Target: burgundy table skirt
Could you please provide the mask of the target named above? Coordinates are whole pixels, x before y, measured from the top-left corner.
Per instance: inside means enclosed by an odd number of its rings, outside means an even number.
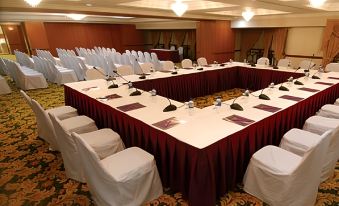
[[[278,145],[284,133],[293,128],[301,128],[307,118],[313,115],[325,104],[334,102],[339,95],[339,84],[336,84],[296,104],[253,124],[246,128],[202,149],[198,149],[180,141],[168,134],[152,127],[141,121],[127,115],[120,111],[102,103],[66,86],[65,87],[65,103],[78,109],[79,114],[84,114],[94,119],[99,128],[103,128],[108,127],[119,133],[124,142],[127,147],[136,146],[144,149],[154,155],[161,179],[164,187],[169,187],[175,191],[179,191],[183,193],[184,197],[188,199],[190,205],[197,206],[214,206],[218,197],[222,196],[236,185],[236,183],[241,182],[249,161],[253,153],[268,144]]]
[[[152,52],[156,53],[159,60],[166,61],[171,61],[175,63],[179,62],[180,61],[179,52],[178,50],[159,49],[150,49],[150,52]]]
[[[229,89],[236,88],[240,88],[254,90],[258,90],[267,87],[272,81],[276,84],[287,81],[288,78],[292,76],[297,78],[305,75],[302,73],[285,72],[274,70],[260,69],[237,67],[207,71],[186,75],[172,76],[167,78],[155,79],[151,79],[133,83],[134,86],[145,91],[149,91],[153,89],[157,89],[157,94],[179,101],[184,102],[192,98],[208,95]]]

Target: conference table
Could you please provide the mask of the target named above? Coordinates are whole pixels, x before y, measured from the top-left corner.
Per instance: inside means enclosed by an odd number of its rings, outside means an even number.
[[[140,147],[154,155],[163,186],[181,192],[191,205],[215,205],[217,198],[223,195],[241,181],[249,161],[253,153],[266,145],[278,145],[284,133],[293,128],[301,128],[307,118],[315,114],[322,105],[334,102],[339,96],[339,73],[330,72],[317,74],[322,79],[315,79],[304,77],[303,71],[296,71],[285,68],[275,69],[259,66],[255,68],[239,63],[228,64],[206,67],[201,71],[194,69],[179,69],[177,76],[170,73],[156,72],[141,80],[138,75],[123,76],[142,92],[140,96],[129,96],[137,88],[129,88],[120,77],[116,82],[120,87],[115,89],[108,89],[109,82],[102,80],[95,80],[65,84],[65,103],[78,109],[78,112],[94,119],[99,128],[108,127],[119,133],[127,147],[136,146]],[[238,86],[245,86],[262,90],[252,92],[250,96],[241,96],[235,101],[243,107],[244,111],[231,110],[230,105],[234,100],[224,101],[221,106],[210,106],[202,109],[194,108],[188,108],[186,104],[177,100],[184,100],[200,93],[194,93],[191,84],[195,84],[199,87],[209,87],[203,93]],[[274,88],[266,88],[273,78],[276,83],[283,83],[290,91],[280,91],[277,84]],[[296,85],[292,83],[284,82],[288,76],[296,76],[305,85]],[[162,111],[170,102],[178,107],[176,111],[168,112]],[[271,100],[261,100],[257,96],[262,93],[268,95]],[[147,90],[156,86],[157,96],[152,96]],[[168,96],[160,96],[164,94],[175,97],[169,101]]]

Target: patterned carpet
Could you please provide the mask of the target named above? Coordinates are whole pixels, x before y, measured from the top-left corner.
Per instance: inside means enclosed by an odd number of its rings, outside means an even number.
[[[16,88],[11,83],[12,94],[6,95],[0,95],[0,146],[1,150],[0,157],[0,205],[94,205],[86,184],[83,184],[66,178],[60,153],[49,151],[46,143],[37,137],[37,132],[35,118],[30,108],[26,104]],[[325,182],[320,185],[316,206],[339,206],[339,166],[338,162],[334,178]],[[63,87],[54,84],[50,84],[48,89],[32,90],[27,93],[42,104],[45,109],[58,106],[63,105],[64,101]],[[240,185],[228,193],[218,201],[218,205],[223,206],[254,206],[266,205],[256,198],[243,192]],[[146,204],[150,206],[157,205],[161,206],[164,205],[172,206],[181,205],[188,205],[180,193],[174,192],[168,189],[161,197]],[[195,99],[196,106],[201,107],[213,104],[214,96],[220,96],[225,100],[241,94],[242,90],[236,89],[223,92],[209,96]]]

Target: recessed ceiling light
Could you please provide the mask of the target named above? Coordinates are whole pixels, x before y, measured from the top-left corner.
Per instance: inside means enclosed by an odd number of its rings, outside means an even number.
[[[93,4],[87,3],[86,6],[91,7],[92,5]]]
[[[84,19],[87,15],[81,14],[66,14],[66,16],[74,20],[80,20]]]

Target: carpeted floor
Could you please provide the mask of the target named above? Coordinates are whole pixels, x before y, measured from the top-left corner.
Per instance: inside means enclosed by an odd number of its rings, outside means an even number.
[[[18,90],[11,83],[12,94],[6,95],[0,95],[0,182],[0,205],[94,205],[86,185],[66,178],[60,153],[48,151],[48,146],[45,142],[37,137],[36,123],[34,115],[31,110],[20,95]],[[338,162],[335,175],[332,179],[320,184],[316,206],[339,206],[339,166]],[[51,83],[48,88],[28,91],[28,94],[42,104],[45,109],[62,105],[64,104],[64,100],[63,87]],[[228,205],[237,206],[255,206],[266,205],[256,198],[243,192],[240,185],[228,193],[218,201],[218,205],[224,206]],[[168,189],[161,197],[146,204],[147,205],[188,205],[180,193],[176,193]],[[195,99],[196,106],[201,107],[213,104],[214,96],[220,96],[225,100],[241,94],[242,90],[237,89]]]

